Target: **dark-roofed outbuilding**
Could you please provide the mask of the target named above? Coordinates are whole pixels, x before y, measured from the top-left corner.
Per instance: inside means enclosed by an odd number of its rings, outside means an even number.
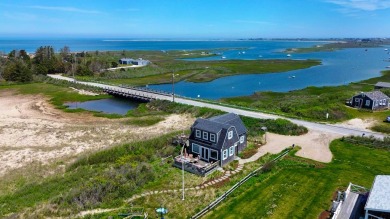
[[[384,89],[382,88],[389,89],[390,87],[390,83],[386,82],[377,82],[375,85],[375,89]]]

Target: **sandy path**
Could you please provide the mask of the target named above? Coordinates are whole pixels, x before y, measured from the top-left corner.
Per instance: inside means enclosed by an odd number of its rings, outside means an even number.
[[[260,147],[255,155],[250,158],[240,160],[240,163],[244,163],[251,162],[256,160],[267,153],[275,154],[280,152],[284,149],[293,145],[291,144],[299,145],[302,149],[298,151],[296,155],[299,156],[322,162],[330,162],[332,158],[332,154],[329,148],[329,145],[331,141],[342,136],[342,135],[328,133],[324,134],[317,131],[310,131],[306,134],[301,136],[287,136],[270,133],[266,133],[267,142],[264,146]]]
[[[85,113],[79,114],[65,113],[52,107],[42,96],[22,95],[16,95],[7,91],[1,91],[0,96],[0,176],[8,172],[13,169],[23,167],[32,163],[40,163],[45,164],[59,160],[73,158],[79,154],[87,151],[110,147],[119,144],[132,141],[151,138],[166,133],[178,130],[188,129],[195,119],[187,115],[170,115],[158,124],[148,127],[136,127],[122,124],[123,119],[115,120],[94,117]]]

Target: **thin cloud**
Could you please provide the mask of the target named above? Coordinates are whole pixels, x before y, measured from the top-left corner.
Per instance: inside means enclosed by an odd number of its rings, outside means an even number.
[[[237,23],[244,23],[249,24],[264,25],[271,25],[274,23],[264,21],[248,20],[235,20],[232,22]]]
[[[390,8],[390,0],[325,0],[325,2],[335,4],[340,6],[345,10],[341,10],[341,12],[349,12],[354,11],[352,12],[359,11],[373,11],[386,9]]]
[[[59,7],[45,6],[35,5],[33,6],[28,6],[29,8],[45,10],[59,11],[68,12],[82,13],[91,14],[98,14],[102,13],[100,11],[92,10],[87,10],[78,8],[70,7]]]

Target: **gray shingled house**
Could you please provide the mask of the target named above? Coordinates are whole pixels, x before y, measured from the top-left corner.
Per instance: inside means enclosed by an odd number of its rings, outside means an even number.
[[[195,157],[199,155],[199,159],[209,162],[218,162],[220,166],[224,166],[234,159],[239,152],[247,146],[247,130],[243,123],[238,115],[231,113],[213,117],[208,119],[198,118],[191,127],[191,133],[189,139],[189,153]]]
[[[367,92],[361,92],[361,93],[354,96],[352,98],[350,103],[352,107],[373,110],[377,110],[388,109],[389,107],[389,102],[390,98],[386,95],[380,91],[376,90],[377,91]]]
[[[386,82],[377,82],[375,85],[375,89],[389,89],[390,87],[390,83]]]

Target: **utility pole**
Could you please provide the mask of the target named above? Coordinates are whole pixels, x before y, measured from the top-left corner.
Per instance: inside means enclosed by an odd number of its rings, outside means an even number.
[[[185,188],[184,173],[184,166],[185,160],[184,162],[183,156],[185,144],[184,143],[182,149],[181,153],[182,169],[182,199],[184,202],[185,198]]]

